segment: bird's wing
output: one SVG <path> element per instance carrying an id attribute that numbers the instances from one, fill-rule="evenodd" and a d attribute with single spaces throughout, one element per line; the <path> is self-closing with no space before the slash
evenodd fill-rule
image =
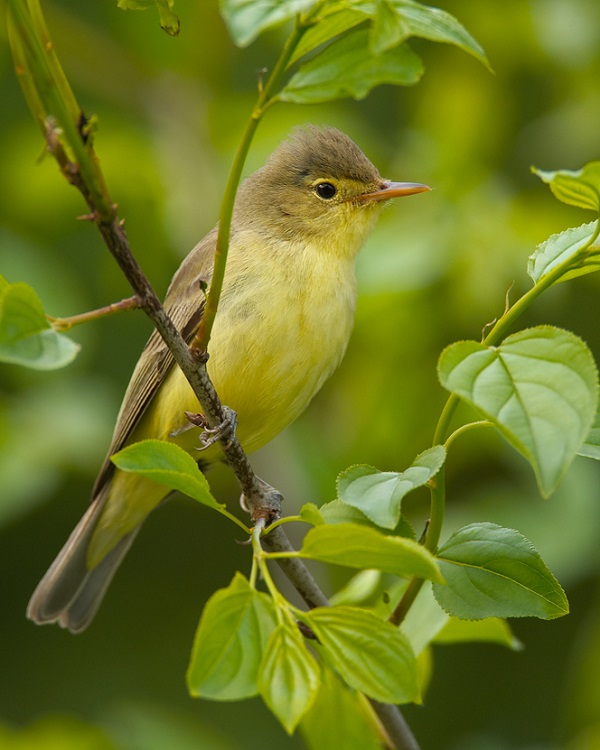
<path id="1" fill-rule="evenodd" d="M 93 488 L 92 497 L 96 496 L 104 484 L 110 477 L 114 468 L 109 457 L 122 448 L 167 374 L 174 361 L 171 353 L 158 332 L 154 330 L 149 339 L 134 370 L 122 402 L 110 447 Z M 184 260 L 173 278 L 166 295 L 164 305 L 166 311 L 186 341 L 191 340 L 202 318 L 205 297 L 201 287 L 202 282 L 209 283 L 212 275 L 216 237 L 216 227 L 198 244 Z"/>

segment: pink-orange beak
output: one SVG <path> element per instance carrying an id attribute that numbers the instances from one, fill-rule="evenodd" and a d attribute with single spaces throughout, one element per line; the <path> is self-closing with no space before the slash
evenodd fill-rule
<path id="1" fill-rule="evenodd" d="M 428 186 L 423 184 L 407 182 L 398 182 L 384 181 L 378 190 L 358 196 L 355 200 L 359 202 L 373 202 L 386 200 L 415 194 L 431 190 Z"/>

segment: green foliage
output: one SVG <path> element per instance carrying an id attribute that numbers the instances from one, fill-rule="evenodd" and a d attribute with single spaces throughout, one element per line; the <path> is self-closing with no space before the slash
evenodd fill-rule
<path id="1" fill-rule="evenodd" d="M 221 510 L 225 507 L 223 503 L 218 503 L 211 494 L 209 485 L 204 475 L 199 471 L 196 463 L 191 456 L 177 445 L 165 441 L 155 440 L 146 440 L 126 447 L 111 456 L 111 460 L 120 470 L 136 473 L 146 478 L 183 493 L 216 510 Z"/>
<path id="2" fill-rule="evenodd" d="M 400 576 L 414 576 L 439 581 L 443 581 L 433 556 L 424 547 L 413 540 L 401 537 L 384 535 L 374 529 L 351 523 L 341 523 L 333 525 L 321 525 L 310 530 L 305 537 L 298 555 L 302 557 L 354 568 L 372 568 Z"/>
<path id="3" fill-rule="evenodd" d="M 498 347 L 487 347 L 476 342 L 459 342 L 448 347 L 441 355 L 438 370 L 442 385 L 478 408 L 499 430 L 514 447 L 526 456 L 534 468 L 541 491 L 546 495 L 552 492 L 577 454 L 592 425 L 598 398 L 598 376 L 593 357 L 583 341 L 569 332 L 547 326 L 540 326 L 511 335 Z"/>
<path id="4" fill-rule="evenodd" d="M 532 169 L 543 181 L 549 185 L 554 195 L 560 200 L 566 204 L 598 212 L 600 211 L 600 162 L 596 161 L 587 164 L 581 170 L 575 171 L 562 170 L 550 172 L 537 169 Z"/>
<path id="5" fill-rule="evenodd" d="M 117 0 L 118 7 L 125 10 L 145 10 L 151 7 L 155 7 L 159 14 L 161 28 L 163 28 L 170 36 L 176 36 L 180 30 L 180 24 L 179 19 L 173 11 L 174 5 L 174 0 Z"/>
<path id="6" fill-rule="evenodd" d="M 267 643 L 277 624 L 275 610 L 270 597 L 255 590 L 241 574 L 237 573 L 229 587 L 217 591 L 206 604 L 196 634 L 187 676 L 188 687 L 191 695 L 218 700 L 238 700 L 258 694 L 258 678 L 260 665 L 266 651 Z"/>
<path id="7" fill-rule="evenodd" d="M 63 367 L 71 363 L 81 348 L 69 338 L 53 330 L 45 314 L 40 300 L 33 288 L 23 283 L 10 284 L 0 275 L 0 361 L 41 370 L 49 370 Z"/>
<path id="8" fill-rule="evenodd" d="M 367 702 L 361 694 L 349 688 L 332 670 L 322 665 L 321 674 L 322 681 L 313 706 L 304 717 L 299 728 L 309 750 L 318 750 L 322 748 L 339 746 L 347 750 L 381 750 L 381 730 L 374 719 Z M 343 721 L 335 722 L 331 717 L 344 717 Z"/>
<path id="9" fill-rule="evenodd" d="M 415 657 L 407 640 L 400 630 L 366 610 L 352 607 L 338 606 L 318 608 L 302 615 L 303 621 L 307 623 L 316 636 L 327 661 L 348 685 L 382 702 L 403 703 L 419 701 Z"/>
<path id="10" fill-rule="evenodd" d="M 561 282 L 588 273 L 596 271 L 600 268 L 600 260 L 598 256 L 600 246 L 596 240 L 598 231 L 596 222 L 591 222 L 575 228 L 571 228 L 551 237 L 539 245 L 535 252 L 530 256 L 528 264 L 528 273 L 535 283 L 539 282 L 542 277 L 566 263 L 570 264 L 581 256 L 579 263 L 573 263 L 573 268 L 559 278 Z"/>
<path id="11" fill-rule="evenodd" d="M 272 633 L 267 644 L 259 675 L 259 691 L 265 702 L 279 720 L 290 735 L 315 701 L 319 687 L 319 668 L 306 646 L 304 639 L 294 622 L 286 618 Z"/>
<path id="12" fill-rule="evenodd" d="M 340 474 L 337 480 L 338 496 L 343 503 L 358 509 L 379 526 L 388 529 L 395 529 L 400 519 L 402 500 L 407 493 L 424 485 L 432 479 L 444 463 L 446 452 L 442 446 L 435 446 L 420 454 L 409 468 L 403 472 L 381 472 L 372 467 L 363 465 L 351 467 Z"/>
<path id="13" fill-rule="evenodd" d="M 301 66 L 298 72 L 294 74 L 278 96 L 280 100 L 289 102 L 311 104 L 344 97 L 352 97 L 359 100 L 364 98 L 376 86 L 386 83 L 401 85 L 411 85 L 417 83 L 423 73 L 423 66 L 419 57 L 406 46 L 399 46 L 376 55 L 370 52 L 368 31 L 359 30 L 342 37 L 330 45 L 318 56 Z"/>
<path id="14" fill-rule="evenodd" d="M 479 523 L 467 526 L 453 534 L 438 552 L 439 563 L 447 585 L 434 584 L 433 589 L 436 599 L 446 612 L 462 619 L 475 620 L 487 617 L 537 617 L 543 619 L 553 619 L 567 614 L 569 610 L 564 592 L 531 543 L 516 531 L 488 523 Z"/>
<path id="15" fill-rule="evenodd" d="M 597 414 L 594 421 L 593 426 L 579 451 L 579 455 L 600 460 L 600 414 Z"/>
<path id="16" fill-rule="evenodd" d="M 203 473 L 199 471 L 196 461 L 185 451 L 174 443 L 160 440 L 149 439 L 127 446 L 111 456 L 111 460 L 119 469 L 137 474 L 169 488 L 187 495 L 227 517 L 248 533 L 246 526 L 228 511 L 224 503 L 219 503 L 211 493 L 209 484 Z"/>
<path id="17" fill-rule="evenodd" d="M 246 46 L 256 39 L 263 32 L 293 18 L 298 14 L 306 11 L 315 5 L 315 0 L 265 0 L 259 3 L 252 0 L 219 0 L 220 11 L 228 27 L 229 32 L 235 44 L 242 47 Z"/>

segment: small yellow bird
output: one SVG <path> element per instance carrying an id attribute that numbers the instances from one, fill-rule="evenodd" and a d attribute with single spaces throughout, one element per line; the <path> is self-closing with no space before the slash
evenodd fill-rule
<path id="1" fill-rule="evenodd" d="M 387 182 L 352 140 L 334 128 L 307 127 L 299 130 L 279 146 L 263 167 L 242 182 L 236 199 L 223 291 L 210 342 L 208 371 L 222 402 L 237 412 L 237 435 L 246 452 L 260 448 L 291 423 L 304 409 L 342 359 L 351 331 L 356 300 L 355 259 L 387 199 L 429 190 L 424 184 Z M 184 413 L 199 411 L 196 397 L 156 330 L 142 352 L 124 397 L 110 448 L 95 484 L 89 508 L 31 597 L 26 615 L 38 624 L 55 622 L 75 633 L 88 627 L 113 576 L 146 516 L 170 493 L 166 488 L 142 477 L 115 469 L 109 457 L 126 445 L 151 437 L 175 442 L 199 460 L 202 470 L 220 457 L 216 446 L 198 455 L 199 428 L 191 426 Z M 210 281 L 217 233 L 216 227 L 191 251 L 174 276 L 165 299 L 165 309 L 185 338 L 190 341 L 202 317 L 204 297 L 200 282 Z"/>

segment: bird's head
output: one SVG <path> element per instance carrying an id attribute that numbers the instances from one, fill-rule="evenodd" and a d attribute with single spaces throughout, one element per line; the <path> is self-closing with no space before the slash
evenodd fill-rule
<path id="1" fill-rule="evenodd" d="M 236 212 L 240 225 L 268 234 L 273 240 L 303 241 L 321 244 L 335 252 L 353 256 L 357 253 L 373 226 L 383 205 L 390 199 L 429 190 L 427 186 L 415 183 L 397 183 L 384 180 L 371 162 L 350 138 L 335 128 L 319 128 L 310 126 L 296 131 L 273 152 L 265 165 L 246 180 L 241 187 L 236 205 Z"/>

